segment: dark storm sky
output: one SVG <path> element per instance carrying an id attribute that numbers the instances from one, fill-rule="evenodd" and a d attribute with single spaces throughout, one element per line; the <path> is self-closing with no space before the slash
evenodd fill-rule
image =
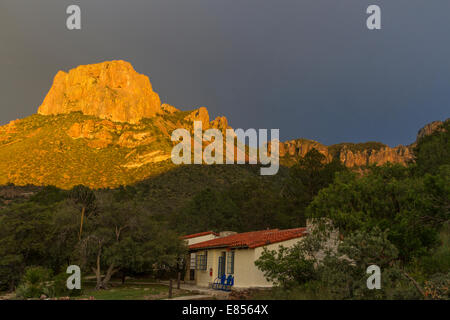
<path id="1" fill-rule="evenodd" d="M 412 143 L 419 127 L 434 120 L 441 120 L 450 117 L 450 0 L 398 0 L 394 1 L 362 0 L 85 0 L 0 0 L 0 124 L 35 113 L 50 87 L 57 70 L 68 70 L 79 65 L 115 59 L 123 59 L 131 62 L 137 71 L 149 76 L 154 89 L 163 101 L 185 110 L 206 105 L 212 117 L 225 114 L 234 128 L 279 128 L 281 140 L 303 137 L 329 144 L 344 142 L 380 141 L 392 145 Z M 366 27 L 366 9 L 369 4 L 379 4 L 382 10 L 382 31 L 369 31 Z M 66 7 L 71 4 L 79 4 L 82 11 L 82 31 L 66 30 Z"/>

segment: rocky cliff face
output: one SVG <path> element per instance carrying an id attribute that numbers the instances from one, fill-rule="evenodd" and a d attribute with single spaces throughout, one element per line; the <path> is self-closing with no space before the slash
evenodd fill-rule
<path id="1" fill-rule="evenodd" d="M 228 128 L 232 128 L 228 125 L 228 121 L 226 117 L 222 116 L 216 117 L 216 119 L 212 121 L 210 121 L 210 119 L 208 111 L 205 107 L 201 107 L 198 109 L 193 111 L 183 119 L 189 123 L 193 123 L 195 121 L 201 121 L 202 123 L 202 129 L 205 130 L 212 128 L 213 129 L 218 129 L 222 131 L 226 130 Z"/>
<path id="2" fill-rule="evenodd" d="M 38 110 L 38 114 L 47 115 L 67 114 L 78 111 L 85 115 L 89 115 L 115 122 L 123 122 L 134 124 L 145 118 L 177 113 L 181 111 L 167 103 L 162 104 L 158 95 L 153 89 L 148 77 L 137 73 L 129 62 L 118 60 L 89 65 L 83 65 L 71 70 L 67 73 L 60 70 L 55 77 L 51 88 Z M 205 107 L 200 107 L 184 117 L 186 122 L 201 121 L 205 130 L 209 128 L 228 128 L 228 123 L 226 117 L 218 117 L 210 123 L 208 111 Z"/>
<path id="3" fill-rule="evenodd" d="M 148 77 L 137 73 L 129 63 L 124 61 L 110 61 L 97 64 L 80 66 L 67 72 L 59 71 L 54 79 L 53 84 L 43 103 L 38 109 L 38 113 L 42 115 L 49 115 L 64 114 L 80 110 L 84 115 L 92 115 L 104 119 L 120 122 L 136 123 L 143 118 L 149 118 L 161 111 L 161 103 L 158 94 L 153 91 Z"/>
<path id="4" fill-rule="evenodd" d="M 393 163 L 398 163 L 404 165 L 413 160 L 413 154 L 409 148 L 401 145 L 393 148 L 386 146 L 379 149 L 368 149 L 360 151 L 354 151 L 347 147 L 342 148 L 339 153 L 339 158 L 343 164 L 344 164 L 348 167 L 355 167 L 375 164 L 378 165 L 382 165 L 388 162 Z"/>
<path id="5" fill-rule="evenodd" d="M 313 140 L 301 139 L 292 140 L 280 143 L 280 156 L 284 160 L 286 164 L 292 164 L 295 160 L 304 156 L 313 148 L 319 151 L 326 157 L 327 161 L 331 161 L 332 159 L 337 157 L 340 161 L 348 167 L 357 167 L 375 164 L 382 165 L 388 162 L 393 163 L 399 163 L 405 165 L 409 162 L 414 160 L 413 150 L 416 145 L 418 140 L 439 130 L 443 130 L 443 121 L 435 121 L 426 125 L 418 131 L 415 142 L 407 146 L 400 145 L 393 148 L 378 142 L 356 143 L 344 143 L 328 146 L 322 144 Z M 450 121 L 449 119 L 444 121 Z"/>
<path id="6" fill-rule="evenodd" d="M 418 131 L 416 142 L 420 139 L 435 132 L 435 131 L 442 130 L 443 130 L 443 126 L 441 126 L 446 122 L 450 121 L 450 118 L 446 119 L 448 120 L 442 121 L 434 121 L 426 125 Z"/>
<path id="7" fill-rule="evenodd" d="M 406 163 L 413 160 L 413 154 L 410 148 L 401 145 L 393 148 L 380 143 L 374 142 L 356 144 L 352 143 L 344 143 L 330 146 L 326 146 L 318 142 L 305 139 L 298 139 L 280 143 L 280 157 L 291 162 L 306 155 L 310 150 L 314 148 L 323 154 L 329 163 L 333 158 L 338 158 L 342 163 L 348 167 L 356 167 L 374 164 L 381 165 L 388 162 L 406 165 Z"/>

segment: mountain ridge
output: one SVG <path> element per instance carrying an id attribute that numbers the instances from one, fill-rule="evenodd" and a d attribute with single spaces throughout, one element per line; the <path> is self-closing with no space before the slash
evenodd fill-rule
<path id="1" fill-rule="evenodd" d="M 136 72 L 128 62 L 117 60 L 91 65 L 80 66 L 67 72 L 58 72 L 52 86 L 37 113 L 26 118 L 13 121 L 0 127 L 0 184 L 13 183 L 17 185 L 53 185 L 63 188 L 70 188 L 78 183 L 94 188 L 105 188 L 133 184 L 177 167 L 170 160 L 171 150 L 176 142 L 171 141 L 171 131 L 182 127 L 192 131 L 194 121 L 202 121 L 203 129 L 214 128 L 223 130 L 230 128 L 226 117 L 218 117 L 211 121 L 207 108 L 202 107 L 189 111 L 182 111 L 166 103 L 161 103 L 158 94 L 153 91 L 149 78 Z M 329 162 L 337 156 L 348 168 L 390 162 L 405 164 L 413 159 L 412 145 L 392 148 L 378 142 L 370 142 L 362 144 L 345 143 L 327 146 L 313 140 L 297 139 L 280 143 L 280 162 L 288 167 L 313 148 L 324 154 Z M 440 122 L 433 122 L 419 131 L 418 138 L 437 130 Z"/>

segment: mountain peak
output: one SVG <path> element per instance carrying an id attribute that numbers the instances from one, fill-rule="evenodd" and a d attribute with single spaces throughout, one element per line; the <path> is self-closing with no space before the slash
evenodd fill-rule
<path id="1" fill-rule="evenodd" d="M 78 66 L 68 72 L 60 71 L 56 74 L 51 88 L 38 110 L 38 114 L 47 115 L 65 114 L 81 110 L 83 114 L 119 122 L 137 123 L 143 118 L 151 118 L 161 110 L 161 102 L 157 93 L 153 91 L 149 78 L 136 72 L 130 63 L 122 60 L 116 60 L 94 64 Z"/>

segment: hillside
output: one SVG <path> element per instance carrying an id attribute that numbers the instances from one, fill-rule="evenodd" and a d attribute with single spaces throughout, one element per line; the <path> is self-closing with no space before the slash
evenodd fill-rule
<path id="1" fill-rule="evenodd" d="M 119 123 L 101 119 L 76 112 L 52 116 L 34 115 L 21 120 L 17 120 L 0 128 L 0 184 L 13 183 L 19 185 L 33 184 L 38 185 L 53 185 L 67 189 L 80 183 L 93 188 L 100 188 L 131 184 L 165 171 L 174 166 L 169 158 L 173 144 L 170 138 L 171 131 L 178 127 L 190 128 L 191 122 L 184 119 L 190 112 L 177 111 L 171 114 L 165 114 L 142 120 L 137 124 Z"/>
<path id="2" fill-rule="evenodd" d="M 204 129 L 210 127 L 221 129 L 227 128 L 227 121 L 225 117 L 219 117 L 210 122 L 208 111 L 203 107 L 190 111 L 181 111 L 167 104 L 159 105 L 159 100 L 153 92 L 147 77 L 137 74 L 128 62 L 114 61 L 90 66 L 81 66 L 67 73 L 61 72 L 56 76 L 53 85 L 43 103 L 39 108 L 38 113 L 23 119 L 15 120 L 0 128 L 0 184 L 13 183 L 17 185 L 53 185 L 63 188 L 69 188 L 80 183 L 93 188 L 114 187 L 131 184 L 166 171 L 174 167 L 170 159 L 170 154 L 174 143 L 170 138 L 172 131 L 177 128 L 191 129 L 194 120 L 202 121 Z M 147 99 L 157 99 L 158 103 L 149 105 Z"/>

